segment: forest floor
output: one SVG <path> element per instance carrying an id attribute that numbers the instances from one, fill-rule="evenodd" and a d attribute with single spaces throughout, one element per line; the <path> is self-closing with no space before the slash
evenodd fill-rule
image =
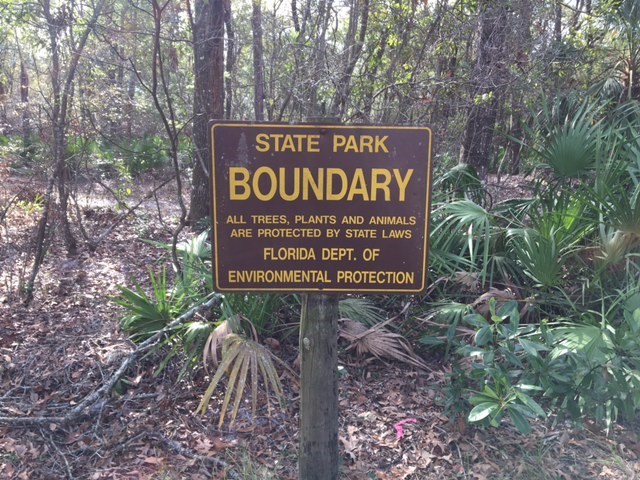
<path id="1" fill-rule="evenodd" d="M 176 213 L 175 191 L 168 187 L 160 191 L 158 205 L 152 198 L 116 229 L 94 253 L 83 247 L 75 256 L 67 256 L 62 244 L 52 243 L 38 281 L 34 301 L 26 307 L 17 294 L 20 282 L 26 275 L 37 211 L 34 201 L 44 185 L 5 173 L 0 179 L 0 211 L 19 193 L 21 203 L 13 204 L 3 219 L 0 213 L 0 417 L 62 416 L 103 384 L 134 346 L 118 328 L 122 311 L 110 300 L 119 285 L 148 284 L 147 269 L 168 264 L 165 253 L 142 239 L 168 241 Z M 163 479 L 295 479 L 298 443 L 299 399 L 295 381 L 282 377 L 288 401 L 285 410 L 269 416 L 261 410 L 255 423 L 250 421 L 250 408 L 242 407 L 235 425 L 217 428 L 216 397 L 204 417 L 194 413 L 209 380 L 203 370 L 187 381 L 176 382 L 180 363 L 171 364 L 159 377 L 153 374 L 160 357 L 151 355 L 136 364 L 126 375 L 126 386 L 95 406 L 91 416 L 67 426 L 53 422 L 27 427 L 0 423 L 0 479 Z M 340 407 L 341 479 L 478 479 L 640 479 L 640 443 L 637 425 L 617 425 L 608 437 L 595 427 L 576 428 L 563 422 L 538 421 L 529 436 L 521 436 L 507 420 L 499 429 L 480 429 L 446 416 L 442 401 L 449 367 L 432 360 L 433 373 L 420 372 L 401 364 L 366 363 L 341 351 L 340 360 L 346 373 L 340 379 Z M 83 187 L 81 210 L 85 230 L 94 238 L 109 228 L 122 212 L 105 189 Z M 130 186 L 133 198 L 141 196 L 159 182 L 149 178 Z M 296 355 L 296 346 L 282 341 L 278 354 L 292 365 Z"/>

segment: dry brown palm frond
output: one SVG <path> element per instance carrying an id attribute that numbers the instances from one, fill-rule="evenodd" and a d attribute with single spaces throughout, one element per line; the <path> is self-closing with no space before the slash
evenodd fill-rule
<path id="1" fill-rule="evenodd" d="M 373 327 L 369 328 L 359 322 L 348 319 L 341 319 L 339 335 L 350 343 L 347 350 L 354 349 L 360 355 L 369 354 L 381 360 L 384 358 L 399 361 L 416 367 L 426 371 L 432 371 L 413 351 L 407 340 L 399 334 L 387 330 L 384 326 L 388 321 L 384 322 Z"/>
<path id="2" fill-rule="evenodd" d="M 491 298 L 495 299 L 498 306 L 513 300 L 517 300 L 515 293 L 509 288 L 502 290 L 492 287 L 488 291 L 479 296 L 471 305 L 480 314 L 488 318 L 489 314 L 489 302 Z"/>
<path id="3" fill-rule="evenodd" d="M 271 389 L 278 403 L 282 406 L 284 395 L 280 380 L 274 365 L 272 356 L 266 348 L 254 340 L 247 339 L 239 335 L 231 333 L 227 335 L 222 344 L 221 360 L 213 377 L 196 411 L 204 414 L 210 402 L 212 395 L 225 373 L 230 371 L 229 378 L 222 405 L 219 423 L 219 428 L 223 425 L 234 388 L 236 390 L 235 397 L 231 412 L 231 423 L 235 422 L 250 370 L 251 376 L 252 414 L 255 419 L 257 406 L 258 384 L 258 369 L 262 376 L 266 394 L 266 399 L 269 417 L 271 413 L 271 404 L 272 398 L 269 390 Z"/>
<path id="4" fill-rule="evenodd" d="M 490 300 L 495 299 L 497 308 L 511 301 L 516 301 L 521 305 L 520 312 L 520 320 L 526 320 L 532 306 L 532 298 L 529 297 L 524 299 L 519 297 L 516 286 L 504 288 L 503 290 L 492 287 L 486 292 L 478 297 L 471 305 L 476 311 L 478 313 L 489 319 L 490 313 Z"/>
<path id="5" fill-rule="evenodd" d="M 209 336 L 205 344 L 203 352 L 203 363 L 206 371 L 210 360 L 214 367 L 217 367 L 219 362 L 218 353 L 221 348 L 224 341 L 229 335 L 233 334 L 230 322 L 226 319 L 214 329 Z"/>
<path id="6" fill-rule="evenodd" d="M 475 291 L 479 288 L 480 282 L 480 274 L 476 273 L 460 271 L 455 273 L 454 281 L 461 286 L 467 288 L 465 289 Z"/>
<path id="7" fill-rule="evenodd" d="M 219 353 L 226 338 L 238 330 L 240 323 L 244 321 L 249 327 L 254 341 L 258 341 L 257 331 L 251 321 L 241 314 L 237 314 L 222 322 L 215 328 L 206 341 L 203 353 L 203 362 L 206 370 L 208 371 L 207 367 L 209 360 L 216 368 L 219 362 Z"/>

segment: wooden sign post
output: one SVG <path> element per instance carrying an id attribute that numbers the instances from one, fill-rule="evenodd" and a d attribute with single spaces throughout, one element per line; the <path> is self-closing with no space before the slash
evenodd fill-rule
<path id="1" fill-rule="evenodd" d="M 300 480 L 334 480 L 338 478 L 339 458 L 338 427 L 338 382 L 337 373 L 338 299 L 335 295 L 317 294 L 310 294 L 303 297 L 300 331 L 301 377 L 300 406 L 299 475 Z"/>
<path id="2" fill-rule="evenodd" d="M 431 130 L 426 127 L 348 126 L 325 124 L 291 125 L 260 123 L 218 122 L 211 125 L 213 188 L 212 212 L 214 281 L 217 291 L 305 293 L 300 326 L 301 392 L 299 472 L 301 480 L 333 480 L 338 478 L 339 459 L 338 426 L 337 343 L 338 297 L 330 293 L 353 293 L 418 294 L 426 289 L 431 173 Z"/>
<path id="3" fill-rule="evenodd" d="M 300 479 L 317 480 L 326 479 L 337 480 L 339 475 L 339 443 L 338 439 L 339 403 L 337 367 L 339 300 L 337 296 L 316 293 L 304 294 L 301 313 L 299 337 L 300 365 L 300 417 L 298 466 Z M 316 117 L 307 119 L 308 123 L 337 125 L 339 118 Z M 327 366 L 317 369 L 318 365 Z"/>

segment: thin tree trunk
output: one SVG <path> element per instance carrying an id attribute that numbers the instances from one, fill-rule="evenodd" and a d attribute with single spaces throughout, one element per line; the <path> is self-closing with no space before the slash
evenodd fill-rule
<path id="1" fill-rule="evenodd" d="M 310 63 L 311 75 L 309 79 L 308 100 L 304 113 L 307 116 L 324 115 L 326 114 L 324 106 L 318 103 L 318 91 L 322 80 L 326 79 L 325 65 L 326 47 L 326 35 L 331 15 L 333 0 L 320 0 L 318 3 L 318 12 L 316 20 L 316 36 Z"/>
<path id="2" fill-rule="evenodd" d="M 331 114 L 336 117 L 342 118 L 345 112 L 351 89 L 351 80 L 356 64 L 360 57 L 364 44 L 367 32 L 369 9 L 369 0 L 362 0 L 362 8 L 360 9 L 360 0 L 351 0 L 351 4 L 349 25 L 345 42 L 345 50 L 343 56 L 343 69 L 336 86 L 336 90 L 332 104 Z M 356 35 L 358 28 L 358 22 L 360 25 L 359 33 L 356 39 Z"/>
<path id="3" fill-rule="evenodd" d="M 254 109 L 255 119 L 258 121 L 264 121 L 264 71 L 263 48 L 262 13 L 261 0 L 252 0 L 252 19 L 253 53 L 254 83 Z"/>
<path id="4" fill-rule="evenodd" d="M 21 96 L 22 118 L 22 124 L 23 146 L 26 149 L 30 148 L 32 132 L 29 109 L 29 75 L 24 61 L 21 61 L 20 88 Z"/>
<path id="5" fill-rule="evenodd" d="M 190 204 L 189 221 L 193 223 L 207 217 L 210 212 L 210 158 L 209 121 L 213 119 L 222 119 L 224 111 L 224 44 L 223 40 L 224 22 L 224 6 L 222 0 L 195 0 L 195 19 L 193 27 L 194 37 L 194 66 L 195 72 L 193 137 L 195 153 Z"/>
<path id="6" fill-rule="evenodd" d="M 232 116 L 233 94 L 233 85 L 235 62 L 235 34 L 233 26 L 231 6 L 231 0 L 224 0 L 224 20 L 227 38 L 227 47 L 225 71 L 226 71 L 225 86 L 225 118 L 229 120 Z"/>
<path id="7" fill-rule="evenodd" d="M 99 0 L 95 6 L 91 17 L 80 34 L 78 41 L 74 43 L 67 70 L 66 76 L 62 80 L 61 75 L 60 55 L 58 39 L 61 31 L 51 10 L 50 0 L 42 0 L 40 7 L 48 28 L 51 52 L 51 67 L 50 71 L 53 95 L 53 105 L 50 115 L 54 141 L 53 149 L 54 172 L 49 181 L 45 196 L 43 208 L 36 233 L 34 259 L 31 272 L 25 290 L 27 303 L 32 300 L 35 282 L 46 253 L 46 241 L 53 200 L 52 194 L 54 186 L 57 181 L 60 204 L 59 203 L 59 217 L 62 223 L 66 246 L 69 252 L 75 251 L 77 245 L 70 228 L 68 217 L 68 193 L 65 182 L 67 154 L 67 134 L 68 120 L 67 116 L 78 66 L 86 43 L 100 16 L 106 0 Z"/>
<path id="8" fill-rule="evenodd" d="M 363 96 L 363 103 L 364 103 L 361 115 L 363 121 L 370 123 L 372 122 L 372 113 L 374 101 L 374 94 L 376 77 L 379 69 L 382 64 L 382 60 L 386 50 L 388 37 L 390 32 L 388 28 L 385 28 L 382 33 L 374 54 L 373 57 L 372 67 L 365 72 L 366 81 L 365 88 L 365 92 Z M 365 64 L 369 65 L 370 61 L 365 61 Z"/>
<path id="9" fill-rule="evenodd" d="M 44 0 L 42 4 L 43 13 L 48 24 L 48 29 L 52 59 L 51 76 L 54 99 L 51 118 L 53 126 L 53 135 L 54 141 L 53 156 L 55 165 L 54 170 L 54 176 L 57 180 L 58 186 L 60 220 L 62 225 L 65 244 L 69 253 L 75 252 L 77 243 L 71 229 L 68 214 L 68 197 L 69 193 L 66 186 L 68 172 L 67 163 L 67 139 L 68 115 L 72 99 L 75 77 L 81 56 L 89 36 L 95 25 L 106 0 L 100 0 L 94 10 L 92 17 L 80 36 L 78 42 L 74 46 L 67 71 L 64 79 L 60 79 L 61 73 L 59 39 L 61 31 L 51 10 L 50 0 Z"/>

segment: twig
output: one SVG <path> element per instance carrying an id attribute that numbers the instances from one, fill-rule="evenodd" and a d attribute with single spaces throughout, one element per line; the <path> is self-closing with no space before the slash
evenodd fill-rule
<path id="1" fill-rule="evenodd" d="M 165 437 L 159 433 L 153 432 L 145 432 L 147 437 L 153 439 L 166 445 L 177 454 L 199 461 L 205 464 L 216 466 L 218 468 L 228 470 L 226 473 L 232 478 L 241 478 L 232 470 L 230 470 L 229 464 L 217 458 L 199 455 L 184 447 L 178 442 Z"/>
<path id="2" fill-rule="evenodd" d="M 0 222 L 2 222 L 8 214 L 13 204 L 18 202 L 19 196 L 19 194 L 27 187 L 23 187 L 21 191 L 17 194 L 14 195 L 3 208 L 0 212 Z"/>
<path id="3" fill-rule="evenodd" d="M 100 399 L 107 396 L 127 371 L 143 354 L 157 345 L 171 330 L 194 317 L 198 312 L 210 309 L 222 299 L 218 293 L 206 302 L 196 306 L 177 318 L 165 327 L 143 342 L 124 359 L 119 367 L 101 387 L 85 397 L 86 398 L 64 416 L 48 417 L 33 417 L 29 416 L 15 417 L 0 416 L 0 424 L 16 426 L 59 424 L 66 425 L 74 422 L 81 418 L 98 414 L 103 407 L 105 403 L 97 403 Z M 100 408 L 93 408 L 96 404 Z"/>
<path id="4" fill-rule="evenodd" d="M 118 202 L 126 207 L 127 211 L 123 214 L 106 230 L 93 242 L 96 248 L 100 245 L 105 238 L 121 223 L 130 215 L 134 213 L 145 201 L 155 195 L 156 192 L 172 181 L 176 177 L 172 176 L 163 182 L 145 195 L 137 204 L 132 207 L 129 207 L 120 201 L 112 190 L 101 182 L 96 180 L 99 184 L 112 193 Z"/>
<path id="5" fill-rule="evenodd" d="M 418 319 L 423 323 L 427 324 L 427 325 L 436 327 L 442 329 L 446 329 L 450 328 L 450 325 L 440 323 L 424 318 Z M 475 330 L 459 326 L 455 329 L 457 333 L 464 335 L 471 336 L 475 335 Z M 442 338 L 447 338 L 446 336 Z"/>
<path id="6" fill-rule="evenodd" d="M 189 449 L 184 447 L 177 441 L 170 439 L 159 433 L 150 431 L 142 431 L 124 442 L 112 447 L 107 447 L 111 456 L 115 456 L 124 451 L 128 450 L 130 446 L 136 442 L 147 439 L 152 440 L 165 445 L 174 452 L 185 457 L 198 461 L 210 467 L 214 467 L 219 469 L 223 469 L 228 476 L 233 479 L 238 479 L 242 478 L 236 472 L 232 470 L 230 465 L 224 461 L 218 458 L 200 455 Z"/>
<path id="7" fill-rule="evenodd" d="M 454 444 L 456 448 L 460 459 L 464 477 L 465 479 L 468 478 L 467 474 L 467 470 L 464 465 L 464 459 L 460 450 L 459 446 L 457 442 L 454 442 Z"/>
<path id="8" fill-rule="evenodd" d="M 89 246 L 91 251 L 95 251 L 96 247 L 95 243 L 92 241 L 87 232 L 82 221 L 82 215 L 80 207 L 78 202 L 77 197 L 71 190 L 69 194 L 73 202 L 75 208 L 77 223 L 79 229 L 82 236 Z"/>
<path id="9" fill-rule="evenodd" d="M 65 465 L 68 480 L 73 480 L 74 476 L 70 465 L 65 455 L 60 449 L 55 442 L 51 436 L 47 434 L 43 428 L 40 427 L 41 435 L 48 440 L 48 442 L 63 460 Z"/>

